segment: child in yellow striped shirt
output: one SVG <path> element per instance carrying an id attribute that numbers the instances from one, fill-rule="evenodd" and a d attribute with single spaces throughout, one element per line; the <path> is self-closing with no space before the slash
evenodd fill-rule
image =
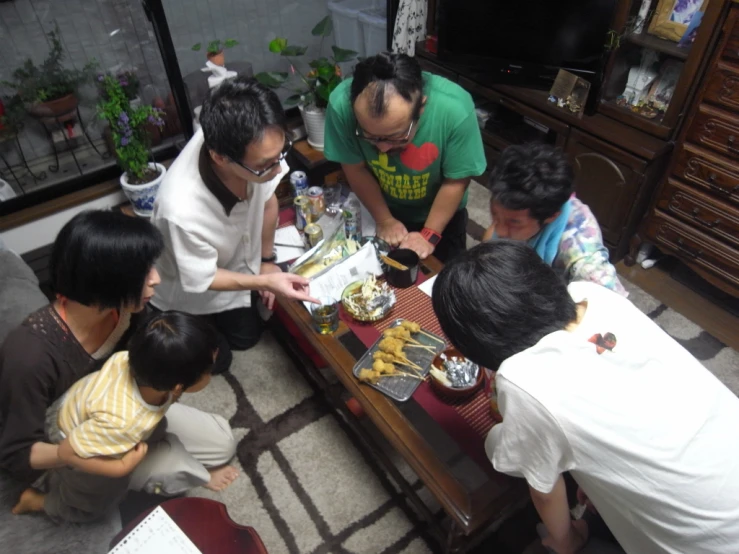
<path id="1" fill-rule="evenodd" d="M 90 374 L 74 384 L 63 398 L 57 417 L 58 431 L 53 428 L 50 434 L 60 439 L 58 456 L 67 467 L 50 471 L 47 478 L 48 493 L 44 494 L 31 488 L 25 490 L 13 513 L 44 511 L 56 521 L 89 521 L 105 515 L 89 513 L 90 497 L 110 496 L 110 509 L 116 507 L 126 493 L 130 473 L 145 457 L 147 450 L 146 442 L 163 419 L 168 408 L 185 392 L 197 392 L 206 387 L 210 380 L 218 342 L 215 330 L 204 318 L 174 311 L 157 314 L 135 332 L 127 351 L 115 353 L 99 371 Z"/>

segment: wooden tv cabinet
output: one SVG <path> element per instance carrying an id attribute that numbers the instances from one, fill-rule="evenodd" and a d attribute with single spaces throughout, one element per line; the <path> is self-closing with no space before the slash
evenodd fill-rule
<path id="1" fill-rule="evenodd" d="M 664 171 L 672 148 L 671 143 L 601 114 L 577 116 L 548 102 L 548 92 L 511 86 L 481 84 L 481 78 L 442 62 L 419 43 L 416 48 L 416 56 L 424 70 L 444 76 L 456 82 L 472 94 L 476 101 L 484 101 L 501 115 L 502 124 L 488 125 L 482 131 L 488 166 L 492 167 L 505 146 L 538 140 L 554 144 L 562 148 L 571 160 L 576 173 L 576 195 L 590 207 L 601 225 L 604 240 L 614 262 L 627 253 L 630 240 L 647 208 L 652 194 Z"/>

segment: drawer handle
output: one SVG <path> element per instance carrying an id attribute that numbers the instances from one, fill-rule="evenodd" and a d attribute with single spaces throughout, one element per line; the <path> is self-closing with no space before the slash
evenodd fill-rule
<path id="1" fill-rule="evenodd" d="M 708 175 L 708 180 L 710 183 L 714 183 L 717 178 L 717 174 L 713 172 Z"/>
<path id="2" fill-rule="evenodd" d="M 736 138 L 734 135 L 730 135 L 727 139 L 727 150 L 732 153 L 739 153 L 739 149 L 736 148 Z"/>
<path id="3" fill-rule="evenodd" d="M 699 258 L 702 254 L 702 249 L 695 252 L 686 247 L 682 239 L 678 238 L 676 241 L 677 245 L 677 249 L 690 258 L 695 259 Z"/>
<path id="4" fill-rule="evenodd" d="M 695 221 L 708 228 L 713 228 L 718 226 L 721 222 L 721 220 L 717 218 L 712 222 L 699 217 L 700 209 L 696 207 L 692 210 L 692 215 Z"/>

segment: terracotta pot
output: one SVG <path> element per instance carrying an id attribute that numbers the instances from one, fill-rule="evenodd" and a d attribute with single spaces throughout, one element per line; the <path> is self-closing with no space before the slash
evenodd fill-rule
<path id="1" fill-rule="evenodd" d="M 27 111 L 33 116 L 42 119 L 58 120 L 65 119 L 65 116 L 72 116 L 76 111 L 78 104 L 78 98 L 72 93 L 52 101 L 35 103 L 27 107 Z"/>
<path id="2" fill-rule="evenodd" d="M 207 53 L 207 59 L 216 65 L 225 66 L 225 53 L 221 50 L 215 54 Z"/>

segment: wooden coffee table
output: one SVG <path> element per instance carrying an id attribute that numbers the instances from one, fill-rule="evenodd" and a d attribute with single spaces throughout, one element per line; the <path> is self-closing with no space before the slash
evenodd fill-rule
<path id="1" fill-rule="evenodd" d="M 414 471 L 443 508 L 446 518 L 440 522 L 428 509 L 364 427 L 351 414 L 346 418 L 361 437 L 429 523 L 429 529 L 444 547 L 446 552 L 465 552 L 489 525 L 524 505 L 529 499 L 525 481 L 497 474 L 494 480 L 462 451 L 455 441 L 445 433 L 413 398 L 404 403 L 398 403 L 372 388 L 359 383 L 352 373 L 359 352 L 355 345 L 353 354 L 347 346 L 358 341 L 349 327 L 342 320 L 337 331 L 332 335 L 319 335 L 313 329 L 309 313 L 300 303 L 281 301 L 280 306 L 284 313 L 331 368 L 347 391 L 360 405 L 373 424 Z M 345 398 L 333 393 L 324 376 L 304 357 L 299 360 L 312 379 L 324 392 L 335 408 L 347 413 Z M 424 272 L 431 277 L 441 269 L 442 264 L 433 257 L 424 261 Z M 285 340 L 282 344 L 299 357 L 295 341 Z"/>

